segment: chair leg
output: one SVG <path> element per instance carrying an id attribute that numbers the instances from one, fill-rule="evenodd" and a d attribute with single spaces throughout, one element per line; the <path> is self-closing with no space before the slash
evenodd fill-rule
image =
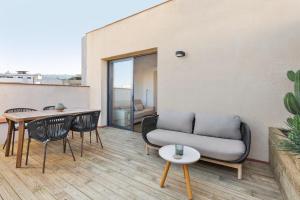
<path id="1" fill-rule="evenodd" d="M 15 131 L 13 131 L 13 135 L 11 136 L 13 136 L 12 141 L 12 146 L 11 155 L 15 154 L 14 153 L 14 149 L 15 137 Z"/>
<path id="2" fill-rule="evenodd" d="M 91 143 L 91 130 L 90 132 L 90 145 Z"/>
<path id="3" fill-rule="evenodd" d="M 46 142 L 44 148 L 44 152 L 43 165 L 42 173 L 46 172 L 45 171 L 45 168 L 46 158 L 47 146 L 48 142 Z"/>
<path id="4" fill-rule="evenodd" d="M 69 147 L 74 161 L 76 161 L 75 156 L 74 155 L 69 141 L 67 137 L 66 139 L 66 143 L 67 142 Z"/>
<path id="5" fill-rule="evenodd" d="M 25 165 L 29 164 L 28 163 L 29 150 L 31 141 L 31 138 L 28 138 L 27 148 L 26 157 Z"/>
<path id="6" fill-rule="evenodd" d="M 7 143 L 7 139 L 6 138 L 4 145 L 3 144 L 3 148 L 4 150 Z"/>
<path id="7" fill-rule="evenodd" d="M 99 140 L 97 136 L 97 132 L 96 134 L 96 142 L 99 143 Z"/>
<path id="8" fill-rule="evenodd" d="M 81 140 L 82 138 L 81 143 L 81 158 L 83 155 L 83 145 L 84 135 L 81 131 L 80 136 L 81 134 Z"/>
<path id="9" fill-rule="evenodd" d="M 149 148 L 147 142 L 145 145 L 146 155 L 149 155 Z"/>
<path id="10" fill-rule="evenodd" d="M 63 139 L 63 153 L 66 153 L 66 139 Z"/>
<path id="11" fill-rule="evenodd" d="M 100 142 L 101 148 L 103 149 L 102 141 L 101 140 L 98 130 L 96 128 L 96 138 L 97 136 Z"/>

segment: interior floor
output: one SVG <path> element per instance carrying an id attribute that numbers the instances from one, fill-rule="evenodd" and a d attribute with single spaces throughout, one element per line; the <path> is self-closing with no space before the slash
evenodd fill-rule
<path id="1" fill-rule="evenodd" d="M 133 131 L 136 132 L 141 133 L 142 131 L 141 126 L 141 122 L 137 122 L 139 123 L 134 124 Z"/>

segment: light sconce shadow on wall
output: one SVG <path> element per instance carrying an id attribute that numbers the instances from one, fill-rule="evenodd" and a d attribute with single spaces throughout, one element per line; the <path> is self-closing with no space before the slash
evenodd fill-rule
<path id="1" fill-rule="evenodd" d="M 176 57 L 185 57 L 186 53 L 183 51 L 176 51 Z"/>

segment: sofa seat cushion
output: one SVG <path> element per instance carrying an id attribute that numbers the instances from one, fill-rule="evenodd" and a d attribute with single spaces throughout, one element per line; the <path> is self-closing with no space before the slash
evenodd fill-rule
<path id="1" fill-rule="evenodd" d="M 194 134 L 195 134 L 214 137 L 232 139 L 239 140 L 241 139 L 241 135 L 240 130 L 241 120 L 239 116 L 235 115 L 216 115 L 201 113 L 196 113 L 195 117 L 195 121 Z"/>
<path id="2" fill-rule="evenodd" d="M 246 149 L 244 143 L 240 140 L 235 140 L 220 138 L 190 134 L 181 132 L 158 129 L 155 129 L 147 134 L 147 138 L 150 143 L 160 146 L 163 146 L 171 144 L 181 144 L 189 146 L 194 148 L 198 150 L 202 156 L 225 161 L 233 161 L 239 159 L 244 153 Z"/>
<path id="3" fill-rule="evenodd" d="M 164 112 L 160 112 L 159 115 L 157 124 L 157 128 L 162 129 L 177 131 L 188 133 L 192 133 L 193 127 L 194 113 L 190 112 L 182 112 L 166 111 L 162 111 Z"/>
<path id="4" fill-rule="evenodd" d="M 140 118 L 150 115 L 154 114 L 154 108 L 146 108 L 140 111 L 135 111 L 134 114 L 134 118 Z"/>

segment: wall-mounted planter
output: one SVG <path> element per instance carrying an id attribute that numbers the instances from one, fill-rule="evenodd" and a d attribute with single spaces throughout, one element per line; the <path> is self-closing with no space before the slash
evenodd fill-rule
<path id="1" fill-rule="evenodd" d="M 270 165 L 273 170 L 275 177 L 279 184 L 283 193 L 284 199 L 289 200 L 300 200 L 300 157 L 292 154 L 286 151 L 280 151 L 276 145 L 283 139 L 287 139 L 285 135 L 277 128 L 269 128 L 269 143 Z"/>

